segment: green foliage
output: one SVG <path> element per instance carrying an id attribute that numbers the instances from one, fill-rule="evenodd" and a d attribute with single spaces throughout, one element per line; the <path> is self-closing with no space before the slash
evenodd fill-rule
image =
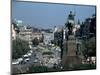
<path id="1" fill-rule="evenodd" d="M 50 55 L 54 53 L 51 52 L 44 52 L 43 55 Z"/>
<path id="2" fill-rule="evenodd" d="M 73 68 L 73 70 L 85 70 L 92 69 L 96 69 L 96 65 L 92 64 L 78 64 L 80 65 L 75 65 Z"/>
<path id="3" fill-rule="evenodd" d="M 19 58 L 20 57 L 24 54 L 27 53 L 28 49 L 29 51 L 28 42 L 22 40 L 17 38 L 17 39 L 12 41 L 12 58 L 15 59 Z"/>
<path id="4" fill-rule="evenodd" d="M 94 37 L 90 39 L 85 43 L 86 48 L 91 49 L 95 49 L 96 47 L 96 41 Z"/>
<path id="5" fill-rule="evenodd" d="M 92 64 L 79 64 L 70 66 L 69 65 L 65 66 L 63 70 L 65 71 L 69 71 L 80 70 L 87 70 L 92 69 L 96 69 L 96 65 Z"/>
<path id="6" fill-rule="evenodd" d="M 35 40 L 32 40 L 33 45 L 36 46 L 39 44 L 39 40 L 36 38 L 33 39 Z"/>
<path id="7" fill-rule="evenodd" d="M 68 65 L 63 67 L 62 69 L 59 67 L 55 67 L 49 68 L 45 66 L 34 66 L 30 67 L 28 73 L 38 73 L 49 72 L 53 72 L 66 71 L 70 71 L 79 70 L 83 70 L 96 69 L 96 65 L 92 64 L 78 64 L 76 65 L 71 65 L 73 66 Z"/>
<path id="8" fill-rule="evenodd" d="M 29 68 L 29 72 L 31 73 L 35 73 L 46 72 L 48 71 L 48 68 L 45 66 L 33 66 Z"/>
<path id="9" fill-rule="evenodd" d="M 83 55 L 92 56 L 96 56 L 96 41 L 95 37 L 94 37 L 90 38 L 90 39 L 83 42 L 84 48 L 83 53 L 85 54 Z"/>

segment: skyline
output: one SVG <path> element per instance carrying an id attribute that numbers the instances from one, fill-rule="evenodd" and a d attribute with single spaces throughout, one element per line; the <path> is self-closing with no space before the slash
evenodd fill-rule
<path id="1" fill-rule="evenodd" d="M 83 5 L 79 5 L 63 4 L 48 3 L 44 3 L 30 2 L 19 2 L 13 1 L 12 4 L 12 19 L 22 20 L 24 24 L 26 24 L 37 27 L 47 28 L 51 28 L 55 26 L 64 26 L 65 22 L 66 24 L 67 18 L 67 17 L 70 11 L 73 11 L 71 12 L 75 13 L 76 17 L 75 15 L 75 20 L 77 23 L 78 19 L 82 22 L 84 22 L 85 19 L 92 16 L 92 15 L 96 13 L 96 9 L 95 11 L 96 7 L 94 6 Z"/>

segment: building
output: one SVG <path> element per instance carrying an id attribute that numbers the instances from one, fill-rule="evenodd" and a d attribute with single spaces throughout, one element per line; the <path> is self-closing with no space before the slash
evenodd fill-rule
<path id="1" fill-rule="evenodd" d="M 28 30 L 27 26 L 24 26 L 20 28 L 20 31 L 18 37 L 23 40 L 28 41 L 32 40 L 32 29 L 31 28 L 29 29 Z"/>
<path id="2" fill-rule="evenodd" d="M 43 34 L 44 40 L 43 41 L 45 45 L 46 45 L 50 44 L 53 39 L 54 41 L 54 33 L 50 32 L 52 33 L 48 33 L 44 32 Z"/>
<path id="3" fill-rule="evenodd" d="M 84 36 L 88 38 L 92 36 L 95 36 L 96 38 L 96 16 L 94 14 L 94 16 L 87 18 L 82 24 L 80 28 L 80 35 L 83 36 Z"/>
<path id="4" fill-rule="evenodd" d="M 39 41 L 40 42 L 41 42 L 43 38 L 43 34 L 40 32 L 34 31 L 32 27 L 28 26 L 21 26 L 20 31 L 18 37 L 21 39 L 29 42 L 29 46 L 31 50 L 32 46 L 33 43 L 32 42 L 36 37 Z"/>
<path id="5" fill-rule="evenodd" d="M 44 35 L 40 32 L 33 32 L 32 35 L 32 39 L 38 38 L 36 39 L 41 40 L 42 40 L 43 36 Z"/>
<path id="6" fill-rule="evenodd" d="M 12 39 L 13 40 L 15 40 L 17 36 L 17 33 L 19 33 L 18 26 L 17 28 L 16 24 L 12 23 L 11 27 Z"/>
<path id="7" fill-rule="evenodd" d="M 75 24 L 73 28 L 73 34 L 76 35 L 76 32 L 80 29 L 80 25 L 79 24 Z"/>

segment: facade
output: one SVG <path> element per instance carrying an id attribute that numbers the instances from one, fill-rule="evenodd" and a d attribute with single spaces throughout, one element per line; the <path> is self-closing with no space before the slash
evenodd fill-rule
<path id="1" fill-rule="evenodd" d="M 48 33 L 44 32 L 43 34 L 44 40 L 43 41 L 45 45 L 46 43 L 46 45 L 51 43 L 52 40 L 54 40 L 54 33 Z"/>
<path id="2" fill-rule="evenodd" d="M 33 32 L 33 29 L 31 28 L 27 28 L 27 26 L 22 26 L 24 27 L 21 27 L 19 35 L 20 39 L 21 37 L 22 39 L 27 41 L 32 40 L 35 38 L 37 38 L 39 41 L 41 39 L 43 35 L 42 34 L 41 32 Z"/>
<path id="3" fill-rule="evenodd" d="M 33 32 L 32 35 L 32 39 L 37 38 L 39 40 L 41 40 L 43 38 L 43 34 L 40 32 Z"/>
<path id="4" fill-rule="evenodd" d="M 92 16 L 92 17 L 87 18 L 84 23 L 83 22 L 80 28 L 80 35 L 82 36 L 89 37 L 91 35 L 96 36 L 96 16 Z"/>
<path id="5" fill-rule="evenodd" d="M 32 29 L 26 29 L 26 27 L 22 27 L 20 30 L 18 37 L 23 40 L 29 41 L 30 39 L 31 41 L 32 36 L 31 38 L 32 34 Z"/>
<path id="6" fill-rule="evenodd" d="M 17 34 L 19 31 L 17 27 L 13 22 L 11 26 L 12 30 L 11 28 L 12 37 L 12 40 L 15 40 L 17 36 Z"/>
<path id="7" fill-rule="evenodd" d="M 12 38 L 13 40 L 16 39 L 16 32 L 14 28 L 14 25 L 12 23 Z"/>

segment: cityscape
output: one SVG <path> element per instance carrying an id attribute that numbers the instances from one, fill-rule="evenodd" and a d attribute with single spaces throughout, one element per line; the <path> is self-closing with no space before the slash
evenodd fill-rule
<path id="1" fill-rule="evenodd" d="M 12 69 L 12 74 L 22 74 L 35 73 L 54 72 L 68 71 L 85 70 L 96 69 L 96 8 L 95 6 L 83 5 L 57 4 L 50 3 L 46 3 L 22 2 L 18 2 L 14 1 L 13 0 L 12 5 L 14 5 L 12 9 L 12 18 L 11 29 L 12 49 L 12 63 L 11 61 Z M 62 10 L 63 8 L 64 5 L 64 12 L 63 11 L 59 12 L 56 12 L 56 10 Z M 25 7 L 25 4 L 29 8 L 24 10 L 23 7 L 24 6 Z M 57 14 L 62 12 L 63 13 L 65 13 L 65 16 L 61 14 Z M 28 17 L 28 16 L 32 16 L 30 15 L 35 15 L 35 17 Z M 51 10 L 51 6 L 54 11 L 48 12 Z M 68 10 L 65 10 L 65 7 L 69 7 Z M 35 10 L 39 10 L 41 12 L 35 12 Z M 21 8 L 18 8 L 17 3 L 21 5 L 18 6 Z M 31 13 L 33 14 L 23 14 L 27 12 L 27 13 Z M 21 3 L 26 3 L 22 5 L 22 7 Z M 27 10 L 31 10 L 33 13 Z M 36 18 L 36 15 L 38 15 L 38 18 Z M 18 13 L 23 13 L 19 15 Z M 40 6 L 39 8 L 36 6 Z M 35 18 L 35 22 L 34 20 L 33 18 Z M 50 15 L 47 17 L 45 16 Z M 33 10 L 31 8 L 30 7 L 33 8 Z M 26 19 L 30 18 L 29 19 L 29 20 Z M 53 7 L 56 6 L 55 8 Z M 16 7 L 16 10 L 13 9 L 15 9 Z M 19 10 L 20 10 L 22 11 L 18 11 Z M 48 13 L 50 14 L 45 14 Z M 27 18 L 24 17 L 26 17 L 27 15 Z M 45 17 L 40 17 L 43 16 Z M 59 18 L 57 17 L 60 16 Z M 65 17 L 60 17 L 63 16 Z M 60 21 L 63 20 L 65 21 Z M 41 9 L 42 7 L 42 11 Z M 83 17 L 82 15 L 83 13 Z"/>

